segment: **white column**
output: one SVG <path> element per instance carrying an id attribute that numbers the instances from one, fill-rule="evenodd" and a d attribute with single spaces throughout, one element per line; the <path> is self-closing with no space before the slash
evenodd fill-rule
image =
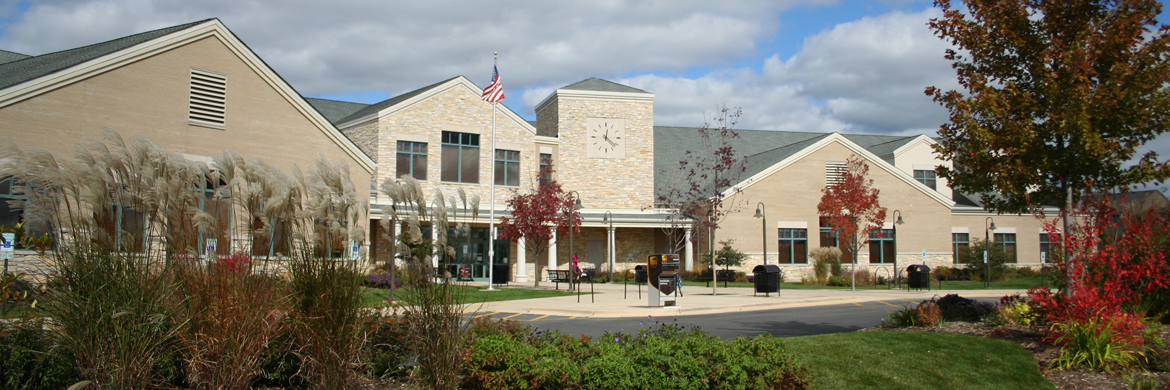
<path id="1" fill-rule="evenodd" d="M 609 226 L 607 237 L 607 256 L 608 270 L 611 275 L 615 272 L 615 253 L 616 249 L 615 240 L 615 228 Z"/>
<path id="2" fill-rule="evenodd" d="M 517 242 L 517 256 L 515 276 L 515 281 L 518 283 L 528 281 L 526 266 L 526 249 L 525 245 L 526 241 L 523 237 L 520 237 Z"/>
<path id="3" fill-rule="evenodd" d="M 557 238 L 556 231 L 554 228 L 549 239 L 548 258 L 548 266 L 547 270 L 553 270 L 557 269 Z M 535 260 L 539 262 L 539 259 Z"/>
<path id="4" fill-rule="evenodd" d="M 692 229 L 688 227 L 685 230 L 685 257 L 686 259 L 685 270 L 690 271 L 694 271 L 693 247 L 692 240 Z"/>

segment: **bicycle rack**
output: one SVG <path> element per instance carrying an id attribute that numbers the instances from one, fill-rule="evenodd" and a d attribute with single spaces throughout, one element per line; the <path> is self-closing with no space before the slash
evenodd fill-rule
<path id="1" fill-rule="evenodd" d="M 879 279 L 879 272 L 884 272 L 888 278 L 890 275 L 890 271 L 885 267 L 880 267 L 874 270 L 874 283 L 875 281 L 874 289 L 878 288 L 877 287 L 877 282 Z M 893 281 L 888 279 L 887 285 L 888 289 L 892 289 L 892 285 Z"/>

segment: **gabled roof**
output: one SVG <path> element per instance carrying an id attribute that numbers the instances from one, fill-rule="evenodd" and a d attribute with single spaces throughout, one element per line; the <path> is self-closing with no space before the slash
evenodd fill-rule
<path id="1" fill-rule="evenodd" d="M 0 64 L 6 63 L 23 59 L 31 57 L 32 56 L 3 50 L 0 50 Z"/>
<path id="2" fill-rule="evenodd" d="M 232 32 L 216 18 L 190 23 L 137 34 L 92 45 L 22 59 L 0 65 L 0 109 L 46 92 L 51 91 L 202 39 L 213 38 L 223 44 L 327 137 L 345 152 L 366 172 L 374 173 L 377 165 L 351 141 L 347 138 Z"/>
<path id="3" fill-rule="evenodd" d="M 560 88 L 568 90 L 582 90 L 608 92 L 635 93 L 649 93 L 645 91 L 610 81 L 592 77 Z"/>
<path id="4" fill-rule="evenodd" d="M 945 204 L 952 203 L 944 197 L 919 183 L 881 159 L 880 156 L 893 153 L 900 148 L 916 140 L 921 136 L 893 136 L 756 130 L 735 130 L 738 137 L 729 140 L 729 145 L 745 157 L 745 170 L 734 185 L 743 185 L 747 181 L 768 175 L 767 171 L 771 170 L 800 154 L 806 154 L 821 147 L 827 142 L 834 139 L 859 152 L 877 159 L 882 168 L 896 174 L 910 185 L 921 186 L 920 190 L 929 191 L 928 195 Z M 700 152 L 703 148 L 699 128 L 654 126 L 655 152 L 655 196 L 665 194 L 673 180 L 678 180 L 672 174 L 687 151 Z"/>
<path id="5" fill-rule="evenodd" d="M 306 97 L 305 100 L 327 119 L 332 123 L 336 124 L 344 118 L 366 107 L 370 106 L 369 104 L 349 102 L 316 98 L 310 98 Z"/>
<path id="6" fill-rule="evenodd" d="M 204 23 L 213 19 L 206 19 L 200 21 L 146 32 L 86 46 L 35 56 L 0 64 L 0 89 L 5 88 L 40 77 L 61 71 L 91 60 L 179 31 Z"/>
<path id="7" fill-rule="evenodd" d="M 351 122 L 367 116 L 375 116 L 379 111 L 393 106 L 438 87 L 446 83 L 459 78 L 463 76 L 456 76 L 431 85 L 426 86 L 388 99 L 380 102 L 369 105 L 361 109 L 356 111 L 345 117 L 332 123 L 339 125 L 343 123 Z"/>

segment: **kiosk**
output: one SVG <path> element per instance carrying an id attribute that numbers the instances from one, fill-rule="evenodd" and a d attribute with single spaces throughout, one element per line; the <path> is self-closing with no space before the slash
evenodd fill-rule
<path id="1" fill-rule="evenodd" d="M 668 306 L 675 306 L 676 302 L 676 274 L 679 269 L 679 256 L 676 254 L 654 254 L 648 256 L 647 267 L 647 277 L 650 288 L 648 296 L 649 300 L 649 306 L 653 307 Z"/>

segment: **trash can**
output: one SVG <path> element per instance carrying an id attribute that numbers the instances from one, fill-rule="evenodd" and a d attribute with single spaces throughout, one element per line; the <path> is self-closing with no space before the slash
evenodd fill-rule
<path id="1" fill-rule="evenodd" d="M 491 283 L 496 285 L 505 284 L 509 284 L 511 271 L 510 270 L 510 264 L 504 263 L 506 264 L 492 264 L 492 272 Z"/>
<path id="2" fill-rule="evenodd" d="M 770 264 L 760 265 L 753 267 L 755 293 L 764 292 L 764 293 L 779 292 L 780 276 L 782 272 L 778 266 Z"/>
<path id="3" fill-rule="evenodd" d="M 635 283 L 640 284 L 648 283 L 647 282 L 648 277 L 646 265 L 639 265 L 635 267 Z"/>
<path id="4" fill-rule="evenodd" d="M 930 289 L 930 269 L 927 265 L 910 265 L 907 269 L 907 284 L 909 289 L 921 289 L 923 288 Z"/>

